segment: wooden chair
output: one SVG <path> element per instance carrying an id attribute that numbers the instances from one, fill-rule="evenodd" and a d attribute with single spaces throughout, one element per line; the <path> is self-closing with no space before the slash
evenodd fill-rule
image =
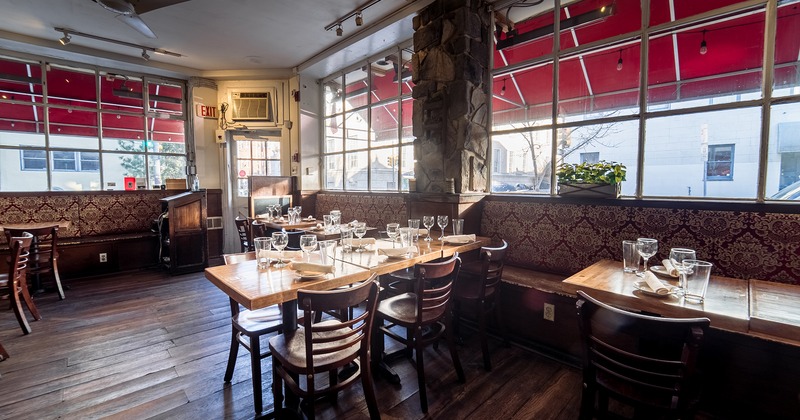
<path id="1" fill-rule="evenodd" d="M 58 234 L 58 225 L 39 228 L 13 229 L 9 228 L 4 230 L 9 241 L 11 237 L 21 237 L 26 231 L 34 236 L 30 249 L 30 255 L 27 270 L 28 277 L 35 276 L 34 286 L 38 287 L 41 275 L 49 273 L 53 274 L 55 284 L 60 300 L 66 299 L 63 289 L 58 269 L 58 258 L 59 256 L 57 248 Z"/>
<path id="2" fill-rule="evenodd" d="M 410 356 L 412 349 L 416 362 L 421 408 L 426 414 L 428 407 L 424 367 L 423 349 L 429 344 L 434 344 L 444 335 L 446 336 L 451 357 L 460 382 L 465 382 L 464 373 L 457 353 L 452 331 L 451 292 L 459 272 L 461 261 L 457 253 L 444 262 L 417 264 L 414 269 L 416 281 L 413 292 L 400 294 L 381 301 L 376 315 L 377 335 L 373 343 L 373 357 L 380 357 L 383 353 L 383 336 L 386 335 L 404 344 L 406 348 L 397 353 L 384 357 L 384 362 L 398 355 Z M 401 336 L 390 329 L 395 326 L 400 326 L 406 328 L 406 337 Z M 382 325 L 385 320 L 388 325 Z"/>
<path id="3" fill-rule="evenodd" d="M 2 345 L 2 343 L 0 343 L 0 361 L 4 361 L 4 360 L 9 358 L 10 357 L 9 355 Z"/>
<path id="4" fill-rule="evenodd" d="M 268 350 L 262 351 L 260 342 L 261 336 L 277 332 L 282 329 L 282 321 L 280 309 L 278 305 L 252 311 L 240 308 L 239 303 L 230 298 L 230 305 L 232 317 L 232 333 L 228 361 L 224 378 L 224 382 L 230 382 L 233 375 L 240 345 L 250 353 L 254 406 L 256 413 L 260 413 L 263 409 L 262 394 L 262 378 L 261 360 L 271 355 Z M 222 255 L 226 265 L 235 264 L 255 259 L 255 251 L 237 254 Z"/>
<path id="5" fill-rule="evenodd" d="M 32 330 L 22 309 L 23 301 L 36 321 L 41 319 L 39 312 L 29 292 L 26 277 L 27 265 L 31 259 L 30 250 L 33 239 L 33 235 L 27 232 L 17 236 L 10 237 L 8 241 L 10 247 L 9 268 L 9 273 L 0 276 L 0 295 L 8 294 L 12 309 L 24 334 L 29 334 Z"/>
<path id="6" fill-rule="evenodd" d="M 698 393 L 697 357 L 710 322 L 708 318 L 689 318 L 683 319 L 648 316 L 621 310 L 598 301 L 579 290 L 577 307 L 584 350 L 583 361 L 583 389 L 580 418 L 608 417 L 609 396 L 624 406 L 632 406 L 637 418 L 691 418 Z"/>
<path id="7" fill-rule="evenodd" d="M 241 248 L 241 252 L 245 252 L 252 251 L 251 244 L 251 236 L 250 225 L 247 218 L 238 217 L 234 220 L 236 226 Z"/>
<path id="8" fill-rule="evenodd" d="M 321 396 L 333 396 L 360 377 L 369 413 L 371 419 L 380 419 L 370 366 L 369 353 L 373 322 L 378 301 L 378 285 L 373 274 L 369 280 L 350 288 L 327 291 L 298 290 L 298 304 L 304 313 L 302 326 L 294 332 L 275 336 L 270 339 L 270 347 L 273 357 L 273 382 L 272 389 L 276 410 L 283 404 L 282 384 L 304 400 L 302 406 L 308 418 L 314 418 L 314 400 Z M 314 313 L 348 308 L 366 302 L 365 311 L 350 321 L 331 320 L 313 323 Z M 336 371 L 354 363 L 357 368 L 354 372 L 340 381 Z M 315 375 L 328 373 L 328 386 L 320 388 Z M 305 379 L 305 388 L 299 380 L 300 375 Z"/>
<path id="9" fill-rule="evenodd" d="M 461 312 L 467 308 L 475 312 L 477 320 L 485 369 L 491 372 L 491 364 L 488 345 L 487 331 L 487 316 L 493 314 L 497 317 L 498 313 L 496 309 L 506 253 L 508 249 L 508 244 L 504 239 L 502 245 L 498 247 L 481 247 L 479 260 L 463 264 L 459 273 L 459 279 L 454 290 L 454 330 L 457 334 Z M 497 323 L 498 327 L 502 329 L 502 324 L 498 318 Z"/>

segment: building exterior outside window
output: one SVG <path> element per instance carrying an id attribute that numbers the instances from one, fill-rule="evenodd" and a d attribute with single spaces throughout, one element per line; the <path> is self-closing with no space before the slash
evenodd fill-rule
<path id="1" fill-rule="evenodd" d="M 186 147 L 185 82 L 119 72 L 100 68 L 0 56 L 0 191 L 95 190 L 123 190 L 125 177 L 139 178 L 150 188 L 164 184 L 167 178 L 186 179 Z"/>

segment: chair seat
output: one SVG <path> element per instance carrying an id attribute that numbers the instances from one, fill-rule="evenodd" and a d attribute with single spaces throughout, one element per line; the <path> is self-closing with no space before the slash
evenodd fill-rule
<path id="1" fill-rule="evenodd" d="M 256 310 L 242 310 L 237 315 L 232 318 L 232 322 L 243 330 L 250 334 L 261 334 L 279 329 L 282 322 L 282 314 L 277 304 L 269 307 Z"/>
<path id="2" fill-rule="evenodd" d="M 461 300 L 479 300 L 483 286 L 482 279 L 476 276 L 466 275 L 462 272 L 459 276 L 459 280 L 454 287 L 455 298 Z M 487 297 L 490 297 L 494 293 L 494 289 L 486 289 Z"/>
<path id="3" fill-rule="evenodd" d="M 415 293 L 403 293 L 380 301 L 378 307 L 378 311 L 381 315 L 381 317 L 397 324 L 407 326 L 415 323 L 417 315 L 417 297 Z M 425 312 L 422 320 L 422 325 L 426 325 L 432 323 L 441 318 L 445 310 L 445 306 L 439 310 L 434 310 Z"/>
<path id="4" fill-rule="evenodd" d="M 472 261 L 463 263 L 460 271 L 460 275 L 471 275 L 480 276 L 482 271 L 482 267 L 483 261 L 481 260 Z M 499 268 L 501 264 L 499 262 L 491 261 L 489 263 L 489 270 L 491 271 L 495 270 Z"/>
<path id="5" fill-rule="evenodd" d="M 269 344 L 273 357 L 279 360 L 282 365 L 294 367 L 301 370 L 307 368 L 306 357 L 305 328 L 301 326 L 292 333 L 279 335 L 270 338 Z M 348 346 L 337 352 L 315 355 L 313 362 L 316 370 L 324 370 L 341 366 L 343 360 L 351 361 L 359 351 L 359 346 Z M 319 343 L 315 345 L 315 349 L 322 349 L 342 346 L 353 341 L 338 340 L 327 343 Z M 331 331 L 314 333 L 316 338 L 334 337 L 342 333 L 341 329 Z M 337 320 L 327 320 L 313 325 L 317 326 L 329 326 L 343 323 Z M 357 340 L 358 336 L 353 338 Z"/>

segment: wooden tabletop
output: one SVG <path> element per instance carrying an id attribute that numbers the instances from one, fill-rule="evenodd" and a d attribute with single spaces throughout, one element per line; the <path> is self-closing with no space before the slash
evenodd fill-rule
<path id="1" fill-rule="evenodd" d="M 621 261 L 602 260 L 563 281 L 563 289 L 571 293 L 582 290 L 589 295 L 609 304 L 636 311 L 642 311 L 668 317 L 684 318 L 691 317 L 706 317 L 710 319 L 712 327 L 731 331 L 747 333 L 749 329 L 748 284 L 746 280 L 715 276 L 711 277 L 704 303 L 698 304 L 687 302 L 683 298 L 670 295 L 666 297 L 656 297 L 644 294 L 633 287 L 634 282 L 641 279 L 632 273 L 623 273 Z M 676 281 L 666 281 L 676 286 Z"/>
<path id="2" fill-rule="evenodd" d="M 63 221 L 40 222 L 20 223 L 9 223 L 0 225 L 0 233 L 4 232 L 4 228 L 17 229 L 36 229 L 49 227 L 54 226 L 64 229 L 71 227 L 71 221 L 67 221 L 61 220 Z"/>
<path id="3" fill-rule="evenodd" d="M 290 224 L 286 221 L 272 221 L 265 219 L 256 218 L 257 221 L 264 224 L 268 227 L 274 229 L 307 229 L 312 227 L 316 227 L 318 221 L 315 219 L 310 220 L 305 218 L 301 219 L 298 223 Z"/>
<path id="4" fill-rule="evenodd" d="M 750 311 L 750 332 L 758 334 L 764 334 L 775 338 L 781 341 L 786 341 L 794 345 L 800 345 L 800 286 L 752 279 L 749 281 Z"/>

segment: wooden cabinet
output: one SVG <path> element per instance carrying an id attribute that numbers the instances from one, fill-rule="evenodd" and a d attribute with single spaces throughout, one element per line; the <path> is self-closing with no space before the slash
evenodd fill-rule
<path id="1" fill-rule="evenodd" d="M 160 230 L 160 241 L 161 247 L 160 260 L 169 270 L 171 274 L 202 271 L 207 265 L 208 259 L 207 234 L 207 217 L 206 194 L 204 190 L 196 192 L 188 192 L 161 199 L 164 214 Z"/>

